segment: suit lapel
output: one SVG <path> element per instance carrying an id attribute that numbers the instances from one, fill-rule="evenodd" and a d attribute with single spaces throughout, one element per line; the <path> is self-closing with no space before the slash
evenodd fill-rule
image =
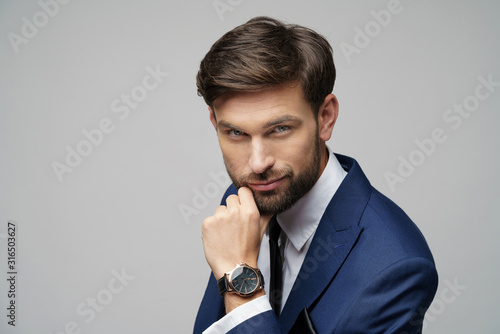
<path id="1" fill-rule="evenodd" d="M 309 308 L 328 286 L 333 279 L 354 246 L 362 230 L 358 225 L 361 216 L 367 204 L 372 188 L 355 160 L 337 154 L 340 164 L 349 172 L 335 194 L 322 217 L 312 242 L 293 287 L 284 307 L 279 320 L 285 332 L 288 332 L 293 325 L 297 317 L 304 307 Z"/>
<path id="2" fill-rule="evenodd" d="M 333 278 L 345 260 L 355 243 L 361 230 L 356 226 L 346 230 L 336 232 L 332 229 L 332 225 L 325 221 L 329 218 L 324 216 L 318 228 L 310 248 L 296 280 L 280 317 L 280 321 L 286 333 L 292 326 L 301 310 L 305 307 L 310 307 L 313 302 L 317 299 Z"/>

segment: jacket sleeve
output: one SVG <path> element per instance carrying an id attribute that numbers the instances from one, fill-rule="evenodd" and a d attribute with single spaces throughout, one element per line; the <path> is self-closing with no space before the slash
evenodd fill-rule
<path id="1" fill-rule="evenodd" d="M 424 258 L 408 258 L 391 265 L 376 276 L 354 297 L 349 307 L 345 312 L 334 332 L 339 333 L 381 333 L 414 334 L 422 332 L 423 318 L 437 290 L 438 278 L 434 263 Z"/>
<path id="2" fill-rule="evenodd" d="M 238 325 L 227 333 L 234 334 L 244 333 L 251 334 L 260 334 L 264 333 L 269 334 L 275 334 L 282 333 L 282 331 L 277 318 L 274 312 L 271 310 L 259 314 Z"/>
<path id="3" fill-rule="evenodd" d="M 256 299 L 237 308 L 225 316 L 223 299 L 219 294 L 213 274 L 211 274 L 206 290 L 197 315 L 193 332 L 194 334 L 211 333 L 282 333 L 277 319 L 267 299 L 267 296 L 263 296 Z"/>

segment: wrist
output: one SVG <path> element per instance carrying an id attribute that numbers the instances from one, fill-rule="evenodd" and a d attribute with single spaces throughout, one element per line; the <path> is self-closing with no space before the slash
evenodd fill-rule
<path id="1" fill-rule="evenodd" d="M 229 293 L 225 293 L 224 296 L 224 301 L 226 314 L 230 313 L 232 311 L 238 307 L 265 295 L 265 293 L 264 288 L 260 290 L 255 292 L 253 295 L 249 296 L 241 296 L 237 294 Z"/>

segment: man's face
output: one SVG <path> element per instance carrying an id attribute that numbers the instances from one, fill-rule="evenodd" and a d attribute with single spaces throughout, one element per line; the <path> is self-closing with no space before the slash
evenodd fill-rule
<path id="1" fill-rule="evenodd" d="M 211 120 L 217 131 L 220 146 L 228 173 L 236 187 L 247 187 L 252 190 L 258 209 L 262 215 L 277 214 L 286 210 L 311 189 L 326 164 L 325 157 L 321 154 L 317 120 L 312 111 L 310 106 L 303 96 L 301 85 L 282 85 L 276 88 L 256 92 L 234 93 L 222 96 L 215 100 L 213 106 L 216 116 L 211 115 Z"/>

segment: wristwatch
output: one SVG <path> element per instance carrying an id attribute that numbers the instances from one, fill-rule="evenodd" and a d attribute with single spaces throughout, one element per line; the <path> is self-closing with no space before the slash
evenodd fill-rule
<path id="1" fill-rule="evenodd" d="M 233 292 L 238 294 L 241 296 L 249 296 L 253 294 L 264 287 L 264 279 L 259 269 L 251 267 L 244 263 L 240 263 L 231 271 L 224 274 L 217 282 L 218 288 L 221 295 L 226 292 Z"/>

